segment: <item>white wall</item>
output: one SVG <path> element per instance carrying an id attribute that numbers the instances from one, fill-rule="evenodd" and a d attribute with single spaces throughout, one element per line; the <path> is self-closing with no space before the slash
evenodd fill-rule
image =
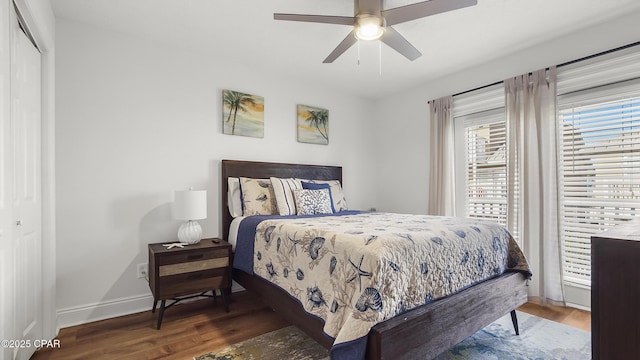
<path id="1" fill-rule="evenodd" d="M 57 61 L 56 66 L 56 129 L 57 235 L 57 296 L 59 320 L 62 327 L 131 312 L 151 309 L 151 301 L 148 283 L 135 277 L 137 264 L 147 262 L 147 243 L 174 241 L 179 223 L 171 218 L 170 205 L 173 191 L 191 186 L 208 191 L 209 217 L 201 222 L 205 236 L 220 236 L 220 160 L 231 159 L 342 165 L 344 173 L 344 189 L 350 208 L 367 208 L 375 206 L 375 185 L 370 180 L 373 169 L 370 163 L 372 129 L 369 125 L 372 101 L 312 87 L 297 81 L 259 72 L 233 64 L 233 55 L 222 51 L 216 56 L 185 52 L 105 30 L 59 19 L 56 24 Z M 222 134 L 221 92 L 224 88 L 265 96 L 265 137 L 261 139 Z M 328 146 L 297 143 L 296 138 L 296 107 L 298 103 L 324 107 L 330 110 L 330 142 Z"/>
<path id="2" fill-rule="evenodd" d="M 545 44 L 538 44 L 527 49 L 466 70 L 427 82 L 416 88 L 402 92 L 376 103 L 374 142 L 387 145 L 376 149 L 377 167 L 384 170 L 377 175 L 379 188 L 377 200 L 378 210 L 384 211 L 418 213 L 427 213 L 429 166 L 429 122 L 428 100 L 461 92 L 500 81 L 513 76 L 566 62 L 639 41 L 637 27 L 640 22 L 640 10 L 619 18 L 573 33 L 562 36 Z M 392 191 L 382 191 L 385 189 L 395 189 Z"/>

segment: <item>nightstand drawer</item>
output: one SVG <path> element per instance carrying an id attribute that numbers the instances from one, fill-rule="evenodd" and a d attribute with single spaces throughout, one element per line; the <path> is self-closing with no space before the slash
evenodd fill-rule
<path id="1" fill-rule="evenodd" d="M 202 260 L 179 263 L 172 263 L 169 265 L 163 265 L 159 266 L 159 276 L 162 277 L 186 273 L 201 271 L 209 269 L 226 268 L 229 264 L 229 258 L 225 256 L 226 257 L 208 259 Z"/>
<path id="2" fill-rule="evenodd" d="M 229 249 L 203 249 L 203 250 L 183 252 L 178 252 L 174 254 L 165 254 L 158 258 L 158 265 L 161 266 L 165 265 L 186 263 L 191 262 L 200 261 L 208 259 L 223 258 L 229 258 Z"/>
<path id="3" fill-rule="evenodd" d="M 231 286 L 226 268 L 219 268 L 202 271 L 185 273 L 163 277 L 162 283 L 159 287 L 159 291 L 158 298 L 164 298 L 175 297 L 194 293 L 208 291 L 219 288 L 226 288 Z"/>

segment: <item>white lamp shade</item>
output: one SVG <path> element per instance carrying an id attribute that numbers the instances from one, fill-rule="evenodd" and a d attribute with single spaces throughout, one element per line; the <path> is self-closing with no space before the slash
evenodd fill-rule
<path id="1" fill-rule="evenodd" d="M 175 218 L 179 220 L 192 220 L 205 219 L 207 216 L 207 203 L 206 190 L 186 190 L 184 191 L 175 191 L 174 195 L 173 212 Z"/>

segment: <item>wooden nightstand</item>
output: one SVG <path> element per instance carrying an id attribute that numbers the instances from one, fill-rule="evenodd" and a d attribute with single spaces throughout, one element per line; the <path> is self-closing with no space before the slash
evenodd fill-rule
<path id="1" fill-rule="evenodd" d="M 160 309 L 156 329 L 160 329 L 165 309 L 171 307 L 179 301 L 200 296 L 216 297 L 216 290 L 219 289 L 223 300 L 225 311 L 229 311 L 226 295 L 226 290 L 231 288 L 231 245 L 223 240 L 215 239 L 202 239 L 198 244 L 186 245 L 182 248 L 167 249 L 162 243 L 149 244 L 149 284 L 154 297 L 154 302 L 152 312 L 156 310 L 157 302 L 161 301 Z M 174 300 L 171 304 L 165 306 L 166 300 Z M 212 291 L 212 295 L 206 295 L 208 291 Z"/>

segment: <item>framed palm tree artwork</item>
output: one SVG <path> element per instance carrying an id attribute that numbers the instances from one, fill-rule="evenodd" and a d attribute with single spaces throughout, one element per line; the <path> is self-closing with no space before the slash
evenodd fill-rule
<path id="1" fill-rule="evenodd" d="M 223 133 L 227 134 L 253 137 L 264 138 L 264 99 L 263 97 L 230 90 L 223 90 Z"/>
<path id="2" fill-rule="evenodd" d="M 329 111 L 326 109 L 305 105 L 298 104 L 297 107 L 297 134 L 299 142 L 325 145 L 329 143 Z"/>

